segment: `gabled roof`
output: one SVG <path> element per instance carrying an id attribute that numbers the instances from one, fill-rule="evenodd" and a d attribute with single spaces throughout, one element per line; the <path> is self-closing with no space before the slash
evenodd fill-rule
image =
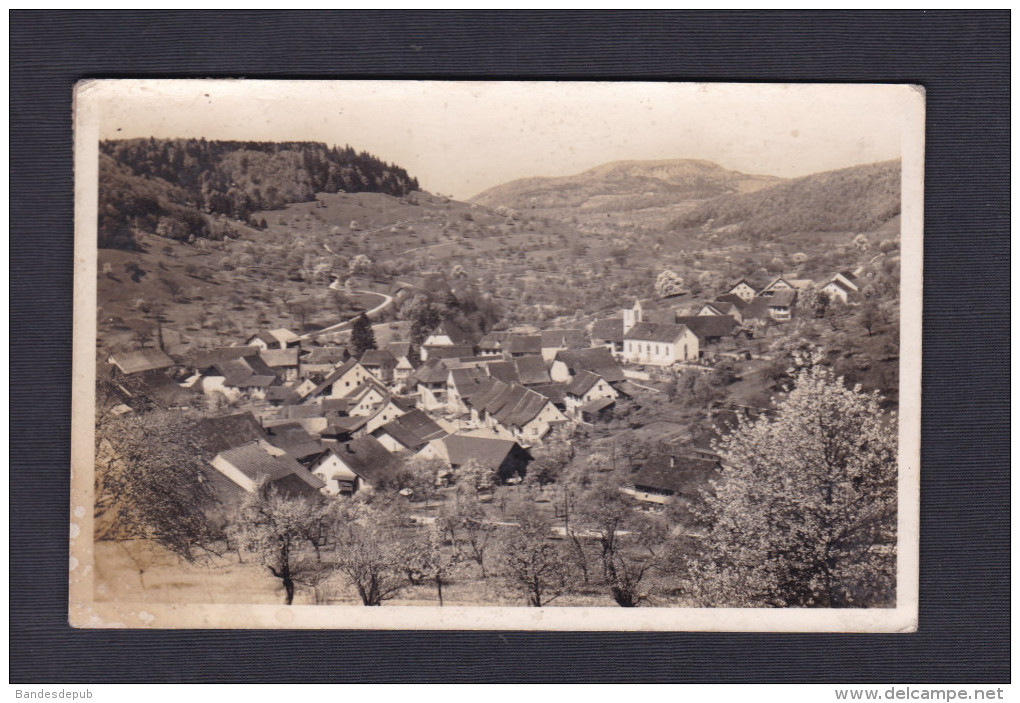
<path id="1" fill-rule="evenodd" d="M 670 343 L 677 341 L 683 334 L 687 328 L 682 325 L 662 323 L 639 322 L 625 333 L 625 338 L 634 340 L 655 342 Z"/>
<path id="2" fill-rule="evenodd" d="M 728 315 L 735 310 L 739 312 L 740 308 L 731 302 L 718 300 L 704 303 L 699 309 L 705 309 L 706 307 L 721 315 Z M 683 316 L 677 316 L 677 324 L 683 324 L 681 318 Z"/>
<path id="3" fill-rule="evenodd" d="M 610 383 L 615 383 L 625 380 L 626 376 L 613 356 L 611 351 L 605 347 L 593 347 L 593 348 L 574 350 L 562 350 L 556 353 L 555 360 L 564 363 L 571 374 L 575 374 L 580 370 L 587 370 L 600 376 Z"/>
<path id="4" fill-rule="evenodd" d="M 278 328 L 270 331 L 270 334 L 281 343 L 285 344 L 289 344 L 300 341 L 300 337 L 289 329 L 283 328 Z"/>
<path id="5" fill-rule="evenodd" d="M 266 391 L 266 399 L 272 401 L 279 401 L 286 405 L 295 405 L 300 401 L 300 397 L 292 388 L 284 386 L 271 386 Z"/>
<path id="6" fill-rule="evenodd" d="M 358 361 L 352 358 L 342 364 L 331 371 L 323 380 L 309 395 L 312 396 L 318 395 L 357 366 L 360 365 Z"/>
<path id="7" fill-rule="evenodd" d="M 699 488 L 708 487 L 708 482 L 719 474 L 720 463 L 711 460 L 660 454 L 652 455 L 645 463 L 631 478 L 631 483 L 690 496 L 697 492 Z"/>
<path id="8" fill-rule="evenodd" d="M 382 368 L 391 368 L 397 366 L 397 360 L 389 350 L 385 349 L 371 349 L 365 351 L 362 356 L 360 362 L 366 368 L 373 368 L 377 367 Z"/>
<path id="9" fill-rule="evenodd" d="M 442 446 L 441 452 L 445 455 L 449 463 L 454 466 L 461 466 L 473 460 L 486 467 L 494 469 L 499 468 L 509 454 L 516 449 L 524 452 L 516 442 L 512 440 L 476 437 L 460 435 L 452 435 L 438 441 Z"/>
<path id="10" fill-rule="evenodd" d="M 701 341 L 710 338 L 732 336 L 734 330 L 737 326 L 736 320 L 728 315 L 701 315 L 677 318 L 677 323 L 687 326 Z"/>
<path id="11" fill-rule="evenodd" d="M 306 431 L 301 423 L 297 422 L 289 422 L 275 425 L 267 430 L 268 437 L 268 441 L 275 446 L 283 449 L 315 441 L 315 438 Z"/>
<path id="12" fill-rule="evenodd" d="M 218 457 L 232 465 L 247 477 L 254 481 L 264 478 L 271 483 L 277 484 L 282 483 L 288 488 L 293 488 L 316 491 L 326 486 L 322 481 L 309 472 L 294 459 L 283 454 L 265 440 L 257 440 L 218 453 Z M 299 485 L 303 482 L 304 486 Z"/>
<path id="13" fill-rule="evenodd" d="M 740 278 L 727 287 L 727 292 L 733 291 L 735 289 L 743 283 L 749 287 L 753 290 L 757 291 L 753 283 L 746 278 Z"/>
<path id="14" fill-rule="evenodd" d="M 225 416 L 204 418 L 195 423 L 192 429 L 192 435 L 203 457 L 209 459 L 213 457 L 218 453 L 230 448 L 256 440 L 266 440 L 267 436 L 264 430 L 251 412 L 245 412 Z"/>
<path id="15" fill-rule="evenodd" d="M 504 332 L 490 332 L 482 337 L 477 346 L 480 350 L 493 351 L 500 351 L 510 333 Z"/>
<path id="16" fill-rule="evenodd" d="M 486 405 L 486 410 L 494 415 L 497 421 L 504 426 L 522 428 L 534 419 L 550 402 L 548 398 L 543 395 L 517 384 L 512 384 L 506 388 L 504 392 L 493 398 L 491 402 Z"/>
<path id="17" fill-rule="evenodd" d="M 447 336 L 454 345 L 466 345 L 470 346 L 474 344 L 474 340 L 472 335 L 453 324 L 447 321 L 440 324 L 429 336 Z"/>
<path id="18" fill-rule="evenodd" d="M 313 365 L 337 364 L 343 362 L 348 355 L 348 351 L 346 347 L 334 347 L 311 347 L 303 350 L 302 363 Z"/>
<path id="19" fill-rule="evenodd" d="M 333 453 L 354 472 L 371 485 L 390 479 L 399 467 L 401 463 L 400 459 L 392 454 L 374 436 L 368 435 L 342 445 L 332 448 Z"/>
<path id="20" fill-rule="evenodd" d="M 422 383 L 438 383 L 445 382 L 448 376 L 449 368 L 444 364 L 442 359 L 432 358 L 431 357 L 412 374 L 416 380 Z"/>
<path id="21" fill-rule="evenodd" d="M 748 302 L 736 294 L 727 293 L 719 296 L 714 300 L 718 303 L 727 303 L 731 305 L 741 312 L 747 307 Z"/>
<path id="22" fill-rule="evenodd" d="M 855 290 L 851 288 L 838 278 L 833 278 L 824 285 L 821 290 L 829 286 L 835 286 L 843 291 L 849 296 L 854 294 Z"/>
<path id="23" fill-rule="evenodd" d="M 488 378 L 480 383 L 481 387 L 478 392 L 469 397 L 464 398 L 465 402 L 469 405 L 479 410 L 487 409 L 488 405 L 503 394 L 509 388 L 509 384 L 503 382 L 493 378 Z"/>
<path id="24" fill-rule="evenodd" d="M 404 446 L 413 451 L 417 450 L 432 440 L 438 439 L 446 435 L 446 431 L 427 415 L 420 410 L 414 409 L 407 413 L 376 429 L 372 434 L 377 437 L 383 433 L 388 434 Z"/>
<path id="25" fill-rule="evenodd" d="M 514 360 L 520 384 L 527 385 L 549 383 L 551 379 L 542 356 L 524 356 Z"/>
<path id="26" fill-rule="evenodd" d="M 517 365 L 512 361 L 498 361 L 485 365 L 491 378 L 495 378 L 505 383 L 516 383 L 520 381 Z"/>
<path id="27" fill-rule="evenodd" d="M 220 362 L 248 357 L 256 357 L 260 354 L 258 348 L 246 346 L 236 346 L 234 347 L 223 347 L 206 350 L 197 350 L 189 354 L 186 359 L 187 366 L 201 371 L 211 367 Z"/>
<path id="28" fill-rule="evenodd" d="M 481 381 L 486 376 L 482 369 L 475 367 L 467 367 L 465 368 L 454 368 L 449 371 L 449 381 L 457 390 L 460 395 L 470 395 L 476 392 Z"/>
<path id="29" fill-rule="evenodd" d="M 109 357 L 109 362 L 118 368 L 123 374 L 131 374 L 163 369 L 172 367 L 176 364 L 169 356 L 160 349 L 148 348 L 114 354 Z"/>
<path id="30" fill-rule="evenodd" d="M 542 346 L 542 337 L 539 335 L 527 335 L 511 334 L 504 345 L 504 349 L 512 354 L 541 354 Z"/>
<path id="31" fill-rule="evenodd" d="M 597 384 L 601 377 L 586 370 L 580 370 L 573 378 L 566 388 L 566 393 L 579 397 L 583 396 L 585 393 Z"/>
<path id="32" fill-rule="evenodd" d="M 542 348 L 561 348 L 572 349 L 583 348 L 587 346 L 587 339 L 584 329 L 554 329 L 552 330 L 546 330 L 541 333 L 541 344 Z"/>
<path id="33" fill-rule="evenodd" d="M 530 389 L 546 397 L 555 405 L 562 405 L 564 402 L 564 398 L 567 387 L 562 384 L 556 383 L 549 383 L 538 385 L 530 386 Z"/>
<path id="34" fill-rule="evenodd" d="M 409 342 L 393 342 L 385 345 L 385 349 L 398 361 L 403 358 L 409 358 L 411 346 Z"/>
<path id="35" fill-rule="evenodd" d="M 606 318 L 608 319 L 599 320 L 594 323 L 591 334 L 594 341 L 609 341 L 617 343 L 622 343 L 624 334 L 624 323 L 622 318 Z"/>
<path id="36" fill-rule="evenodd" d="M 615 404 L 615 399 L 611 398 L 598 398 L 581 406 L 582 413 L 597 413 Z"/>

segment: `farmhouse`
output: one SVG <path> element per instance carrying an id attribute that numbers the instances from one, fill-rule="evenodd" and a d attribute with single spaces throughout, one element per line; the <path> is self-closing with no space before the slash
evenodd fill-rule
<path id="1" fill-rule="evenodd" d="M 371 349 L 365 351 L 360 360 L 361 366 L 375 377 L 379 381 L 383 383 L 389 383 L 393 381 L 394 377 L 394 372 L 397 366 L 397 360 L 389 350 L 385 349 Z"/>
<path id="2" fill-rule="evenodd" d="M 374 378 L 356 359 L 349 359 L 329 373 L 308 395 L 312 397 L 327 396 L 333 398 L 342 398 L 350 394 L 369 378 Z"/>
<path id="3" fill-rule="evenodd" d="M 541 355 L 543 360 L 548 363 L 554 359 L 557 352 L 561 350 L 578 349 L 588 347 L 586 332 L 580 329 L 555 329 L 542 331 L 541 336 Z"/>
<path id="4" fill-rule="evenodd" d="M 758 293 L 753 285 L 745 279 L 741 278 L 727 289 L 727 294 L 734 295 L 738 297 L 746 302 L 750 302 Z"/>
<path id="5" fill-rule="evenodd" d="M 625 381 L 626 377 L 610 350 L 605 347 L 594 347 L 585 349 L 561 351 L 557 353 L 550 370 L 551 379 L 558 383 L 569 383 L 576 374 L 583 370 L 588 371 L 599 376 L 609 383 L 614 384 Z"/>
<path id="6" fill-rule="evenodd" d="M 613 400 L 619 396 L 618 392 L 604 379 L 594 373 L 581 369 L 566 388 L 564 396 L 568 414 L 576 416 L 581 412 L 580 408 L 594 401 Z"/>
<path id="7" fill-rule="evenodd" d="M 283 328 L 273 330 L 260 332 L 248 338 L 243 345 L 248 346 L 255 346 L 262 350 L 275 349 L 285 349 L 300 346 L 300 337 L 291 331 Z"/>
<path id="8" fill-rule="evenodd" d="M 355 493 L 361 490 L 374 490 L 387 483 L 394 481 L 401 463 L 400 459 L 391 454 L 375 437 L 365 436 L 331 449 L 331 453 L 336 457 L 336 461 L 330 461 L 331 470 L 335 472 L 332 476 L 324 471 L 330 481 L 351 482 L 350 492 Z M 349 474 L 354 474 L 355 479 L 350 479 Z M 334 478 L 338 473 L 340 478 Z"/>
<path id="9" fill-rule="evenodd" d="M 649 458 L 642 466 L 620 490 L 624 493 L 644 502 L 663 504 L 669 502 L 678 500 L 688 503 L 697 497 L 700 490 L 708 487 L 711 480 L 717 478 L 721 467 L 718 461 L 659 453 Z"/>
<path id="10" fill-rule="evenodd" d="M 532 458 L 528 452 L 516 442 L 511 440 L 461 435 L 452 435 L 447 437 L 431 441 L 418 455 L 425 458 L 440 459 L 447 462 L 454 470 L 472 461 L 476 462 L 483 466 L 497 471 L 503 482 L 515 476 L 524 476 L 528 465 Z"/>
<path id="11" fill-rule="evenodd" d="M 175 362 L 161 350 L 152 348 L 114 354 L 108 357 L 108 361 L 120 374 L 129 375 L 165 371 L 175 366 Z"/>
<path id="12" fill-rule="evenodd" d="M 606 347 L 614 354 L 620 355 L 623 353 L 624 331 L 624 322 L 622 318 L 608 318 L 596 321 L 592 327 L 591 336 L 593 345 Z"/>
<path id="13" fill-rule="evenodd" d="M 726 315 L 732 317 L 738 325 L 743 322 L 742 310 L 745 305 L 742 300 L 739 306 L 730 301 L 717 301 L 705 303 L 699 309 L 696 314 L 703 316 L 717 316 Z"/>
<path id="14" fill-rule="evenodd" d="M 539 335 L 524 335 L 514 334 L 509 336 L 504 346 L 504 355 L 510 358 L 517 358 L 529 355 L 541 355 L 543 350 L 542 337 Z"/>
<path id="15" fill-rule="evenodd" d="M 624 359 L 628 362 L 661 366 L 668 366 L 679 361 L 696 360 L 699 356 L 699 341 L 696 335 L 685 325 L 639 322 L 625 333 Z"/>
<path id="16" fill-rule="evenodd" d="M 264 440 L 256 440 L 239 446 L 219 452 L 209 463 L 223 475 L 247 492 L 254 492 L 259 482 L 264 481 L 270 486 L 286 495 L 294 496 L 315 494 L 325 487 L 324 482 L 314 476 L 294 459 L 287 456 L 285 451 Z"/>
<path id="17" fill-rule="evenodd" d="M 375 429 L 371 434 L 389 451 L 394 453 L 402 451 L 418 452 L 429 442 L 446 436 L 446 431 L 427 415 L 418 409 L 413 409 L 407 413 Z"/>
<path id="18" fill-rule="evenodd" d="M 259 358 L 282 380 L 289 383 L 297 380 L 299 369 L 299 349 L 295 348 L 285 349 L 268 349 L 260 351 Z"/>
<path id="19" fill-rule="evenodd" d="M 702 349 L 708 345 L 720 343 L 724 338 L 732 338 L 737 325 L 736 319 L 728 315 L 696 315 L 698 316 L 677 317 L 677 323 L 686 326 L 697 336 Z"/>

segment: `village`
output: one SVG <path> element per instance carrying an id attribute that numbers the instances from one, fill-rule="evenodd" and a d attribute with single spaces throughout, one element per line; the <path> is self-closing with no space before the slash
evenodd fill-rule
<path id="1" fill-rule="evenodd" d="M 435 480 L 438 487 L 455 484 L 458 469 L 472 462 L 493 473 L 487 489 L 524 483 L 530 463 L 553 443 L 574 443 L 574 438 L 612 435 L 616 415 L 627 406 L 665 404 L 670 385 L 682 371 L 708 376 L 724 359 L 770 361 L 758 352 L 761 339 L 800 315 L 815 315 L 797 295 L 824 296 L 835 305 L 854 306 L 861 300 L 861 281 L 848 269 L 819 281 L 780 274 L 758 289 L 743 277 L 712 297 L 693 296 L 664 278 L 661 297 L 636 300 L 633 305 L 581 328 L 492 331 L 479 337 L 447 320 L 430 330 L 419 347 L 405 340 L 378 344 L 367 317 L 358 318 L 369 338 L 358 351 L 353 331 L 299 334 L 287 329 L 260 330 L 231 346 L 195 351 L 178 360 L 153 347 L 112 354 L 106 362 L 116 392 L 109 399 L 112 414 L 129 413 L 131 394 L 152 394 L 170 407 L 192 405 L 219 409 L 197 424 L 206 480 L 226 505 L 255 490 L 261 478 L 289 494 L 321 494 L 342 499 L 391 488 L 415 501 L 413 488 L 399 484 L 400 467 L 413 457 L 441 462 Z M 696 443 L 673 423 L 652 423 L 664 428 L 645 438 L 646 450 L 617 489 L 634 501 L 634 509 L 655 510 L 667 503 L 690 501 L 719 473 L 720 461 L 708 438 Z M 768 409 L 719 402 L 714 414 L 727 419 L 764 412 Z M 414 286 L 403 281 L 391 287 L 398 299 L 414 293 Z M 381 323 L 374 326 L 383 334 L 389 325 Z"/>

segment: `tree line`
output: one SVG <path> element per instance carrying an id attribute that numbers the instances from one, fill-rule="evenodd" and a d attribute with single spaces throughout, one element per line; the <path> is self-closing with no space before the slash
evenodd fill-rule
<path id="1" fill-rule="evenodd" d="M 100 141 L 99 228 L 100 246 L 133 248 L 132 228 L 178 239 L 205 237 L 217 238 L 216 215 L 260 228 L 266 225 L 254 216 L 257 211 L 281 209 L 290 203 L 312 201 L 316 193 L 359 192 L 379 192 L 401 197 L 419 188 L 418 181 L 400 167 L 348 146 L 340 147 L 311 142 L 250 142 L 152 138 Z"/>

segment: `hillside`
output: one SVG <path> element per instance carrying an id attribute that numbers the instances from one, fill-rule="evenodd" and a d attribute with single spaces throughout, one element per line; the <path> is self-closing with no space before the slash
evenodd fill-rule
<path id="1" fill-rule="evenodd" d="M 696 207 L 676 219 L 671 225 L 675 232 L 696 229 L 723 231 L 752 238 L 804 232 L 871 232 L 877 230 L 900 214 L 900 160 L 852 167 L 816 174 L 781 183 L 756 192 L 719 197 Z"/>
<path id="2" fill-rule="evenodd" d="M 707 161 L 687 159 L 649 161 L 623 161 L 607 163 L 573 176 L 524 178 L 494 187 L 474 197 L 471 202 L 487 207 L 505 206 L 520 211 L 531 211 L 540 216 L 565 218 L 584 223 L 655 227 L 667 224 L 679 214 L 706 200 L 725 195 L 751 192 L 776 184 L 780 179 L 768 176 L 753 176 L 729 170 Z"/>
<path id="3" fill-rule="evenodd" d="M 128 249 L 137 248 L 138 233 L 153 233 L 171 239 L 207 238 L 218 239 L 237 233 L 208 215 L 219 215 L 261 229 L 264 222 L 254 214 L 263 210 L 279 210 L 291 203 L 313 201 L 316 193 L 371 192 L 403 197 L 418 188 L 417 180 L 395 165 L 387 164 L 367 153 L 315 143 L 222 142 L 201 140 L 138 139 L 100 142 L 99 215 L 99 247 Z"/>

